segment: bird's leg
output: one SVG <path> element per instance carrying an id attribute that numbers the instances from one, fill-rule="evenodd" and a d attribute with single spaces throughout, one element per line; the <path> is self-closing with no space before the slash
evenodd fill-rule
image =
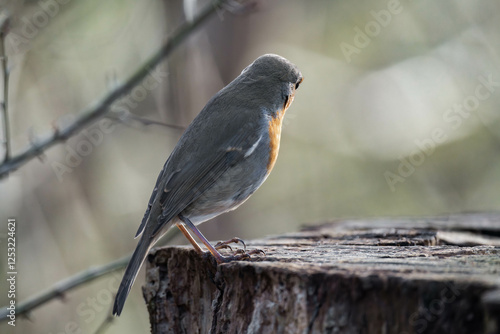
<path id="1" fill-rule="evenodd" d="M 188 218 L 183 216 L 184 215 L 179 214 L 179 217 L 182 221 L 201 241 L 208 249 L 208 250 L 215 258 L 218 263 L 222 263 L 227 262 L 234 260 L 239 260 L 246 259 L 250 258 L 250 254 L 264 253 L 260 250 L 252 251 L 249 253 L 244 252 L 244 253 L 236 255 L 225 257 L 220 254 L 215 247 L 210 244 L 210 243 L 196 227 Z"/>
<path id="2" fill-rule="evenodd" d="M 177 223 L 176 225 L 180 230 L 183 234 L 193 246 L 197 252 L 200 255 L 204 253 L 204 252 L 194 239 L 189 232 L 182 223 Z"/>
<path id="3" fill-rule="evenodd" d="M 203 235 L 188 218 L 183 216 L 184 215 L 179 214 L 179 217 L 188 228 L 197 236 L 208 249 L 210 253 L 214 256 L 217 262 L 220 263 L 227 262 L 225 258 L 215 249 Z M 189 235 L 190 242 L 196 244 L 196 243 L 189 233 L 186 231 L 187 235 Z M 198 244 L 197 247 L 199 248 Z"/>

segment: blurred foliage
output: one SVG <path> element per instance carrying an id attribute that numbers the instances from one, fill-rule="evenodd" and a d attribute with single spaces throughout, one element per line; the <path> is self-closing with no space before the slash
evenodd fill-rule
<path id="1" fill-rule="evenodd" d="M 257 1 L 256 11 L 242 15 L 220 14 L 199 30 L 157 70 L 157 86 L 140 96 L 139 91 L 115 104 L 116 109 L 127 110 L 140 117 L 186 126 L 211 96 L 238 75 L 242 69 L 262 53 L 277 53 L 297 64 L 305 78 L 285 119 L 279 162 L 262 188 L 243 206 L 200 227 L 211 241 L 237 236 L 247 239 L 297 230 L 302 225 L 348 216 L 426 215 L 452 212 L 500 209 L 500 37 L 500 3 L 493 1 L 306 1 Z M 1 255 L 5 253 L 6 218 L 17 218 L 18 302 L 87 267 L 106 263 L 135 249 L 133 238 L 160 170 L 182 131 L 154 125 L 100 123 L 46 153 L 42 161 L 32 161 L 0 182 Z M 107 93 L 108 89 L 134 71 L 197 6 L 197 1 L 65 1 L 0 2 L 13 18 L 7 47 L 11 71 L 10 117 L 14 153 L 49 130 L 61 116 L 75 114 Z M 91 333 L 97 329 L 108 313 L 122 273 L 115 274 L 73 292 L 33 312 L 31 321 L 19 319 L 15 328 L 0 323 L 1 333 Z M 142 275 L 133 289 L 122 316 L 113 322 L 107 333 L 148 333 L 148 318 L 140 290 Z M 0 304 L 7 304 L 7 295 L 1 295 Z M 5 291 L 5 279 L 0 280 L 0 291 Z M 57 163 L 64 164 L 68 169 L 57 170 Z M 0 261 L 4 269 L 7 256 L 1 256 Z M 186 243 L 181 236 L 176 243 Z"/>

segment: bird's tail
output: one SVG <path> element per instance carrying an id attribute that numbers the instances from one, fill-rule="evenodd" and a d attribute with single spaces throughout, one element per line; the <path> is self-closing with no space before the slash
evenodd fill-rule
<path id="1" fill-rule="evenodd" d="M 124 306 L 126 300 L 133 284 L 138 274 L 140 268 L 149 250 L 153 244 L 153 240 L 146 235 L 143 235 L 140 239 L 138 244 L 126 269 L 115 299 L 113 310 L 113 315 L 120 315 Z"/>

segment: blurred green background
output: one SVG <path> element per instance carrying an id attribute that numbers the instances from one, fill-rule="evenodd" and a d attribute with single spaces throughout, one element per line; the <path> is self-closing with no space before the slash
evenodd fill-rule
<path id="1" fill-rule="evenodd" d="M 257 57 L 265 53 L 278 53 L 299 66 L 305 78 L 285 119 L 278 163 L 265 184 L 243 206 L 200 227 L 210 240 L 221 240 L 236 236 L 247 239 L 294 231 L 305 225 L 343 217 L 422 215 L 500 209 L 500 3 L 496 1 L 312 1 L 272 0 L 256 2 L 253 8 L 238 14 L 220 12 L 189 37 L 151 76 L 157 84 L 115 103 L 114 109 L 161 122 L 186 126 L 212 96 Z M 34 159 L 0 182 L 0 264 L 6 269 L 6 248 L 7 218 L 17 219 L 17 302 L 21 301 L 84 269 L 110 262 L 133 251 L 137 242 L 133 239 L 160 169 L 183 131 L 135 122 L 99 121 L 85 132 L 47 151 L 41 160 Z M 45 0 L 39 1 L 0 1 L 3 13 L 10 13 L 12 22 L 6 45 L 11 70 L 10 93 L 10 119 L 14 153 L 107 94 L 112 86 L 123 81 L 163 44 L 179 24 L 191 18 L 208 1 L 66 1 Z M 62 300 L 54 300 L 33 312 L 29 320 L 18 318 L 15 329 L 1 322 L 1 333 L 93 333 L 108 315 L 122 272 L 118 272 L 67 293 Z M 149 322 L 140 287 L 144 279 L 141 272 L 121 316 L 112 323 L 106 333 L 148 333 Z M 7 304 L 5 269 L 1 269 L 0 305 Z M 186 244 L 184 237 L 177 237 L 172 244 Z"/>

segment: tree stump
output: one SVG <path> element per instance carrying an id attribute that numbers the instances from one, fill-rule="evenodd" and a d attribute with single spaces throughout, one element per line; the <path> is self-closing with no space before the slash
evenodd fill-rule
<path id="1" fill-rule="evenodd" d="M 308 227 L 299 232 L 246 242 L 249 247 L 262 249 L 267 256 L 253 256 L 249 261 L 237 261 L 219 265 L 209 256 L 200 256 L 190 247 L 169 247 L 153 249 L 147 260 L 147 279 L 143 291 L 150 316 L 152 333 L 435 333 L 500 333 L 500 214 L 467 214 L 446 217 L 354 220 L 340 220 L 313 227 Z"/>

